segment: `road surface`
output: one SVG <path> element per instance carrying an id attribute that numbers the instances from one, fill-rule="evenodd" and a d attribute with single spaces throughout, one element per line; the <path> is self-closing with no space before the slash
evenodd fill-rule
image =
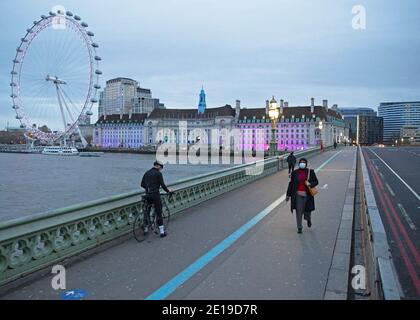
<path id="1" fill-rule="evenodd" d="M 374 188 L 374 194 L 386 232 L 399 279 L 405 298 L 410 299 L 420 299 L 420 201 L 419 197 L 420 191 L 420 148 L 408 147 L 394 148 L 396 147 L 378 148 L 362 148 L 372 184 Z"/>

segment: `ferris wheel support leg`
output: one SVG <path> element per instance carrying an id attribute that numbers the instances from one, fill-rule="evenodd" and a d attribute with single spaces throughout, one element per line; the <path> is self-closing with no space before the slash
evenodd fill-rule
<path id="1" fill-rule="evenodd" d="M 61 98 L 69 115 L 70 119 L 73 122 L 71 123 L 75 123 L 74 117 L 73 116 L 70 111 L 70 109 L 68 105 L 65 100 L 63 93 L 63 92 L 62 88 L 59 92 L 59 93 L 61 96 Z M 82 134 L 79 126 L 77 122 L 76 125 L 80 137 L 84 148 L 86 148 L 88 143 Z"/>
<path id="2" fill-rule="evenodd" d="M 67 130 L 67 127 L 65 117 L 64 111 L 60 94 L 59 89 L 59 87 L 57 83 L 56 85 L 56 91 L 58 100 L 61 113 L 63 123 L 64 127 L 64 132 L 68 131 Z M 66 145 L 66 136 L 64 136 L 64 142 Z"/>

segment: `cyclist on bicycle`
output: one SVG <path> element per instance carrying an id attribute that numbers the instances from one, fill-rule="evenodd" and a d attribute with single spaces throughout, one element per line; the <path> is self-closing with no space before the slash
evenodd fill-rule
<path id="1" fill-rule="evenodd" d="M 160 186 L 168 193 L 172 193 L 172 191 L 165 185 L 161 171 L 164 167 L 162 162 L 158 161 L 154 161 L 154 167 L 146 172 L 143 177 L 141 183 L 141 187 L 146 190 L 146 198 L 149 204 L 153 204 L 154 205 L 157 218 L 157 222 L 159 227 L 160 237 L 165 237 L 167 234 L 164 229 L 162 214 L 162 203 L 160 195 Z M 147 225 L 144 230 L 145 233 L 148 232 Z"/>

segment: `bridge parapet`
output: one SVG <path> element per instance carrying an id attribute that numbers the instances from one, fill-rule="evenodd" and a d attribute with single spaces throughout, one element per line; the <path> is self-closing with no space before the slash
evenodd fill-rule
<path id="1" fill-rule="evenodd" d="M 141 196 L 144 192 L 135 191 L 127 193 L 51 211 L 38 215 L 0 222 L 0 286 L 93 248 L 130 232 L 137 215 L 143 214 L 140 202 Z M 169 185 L 175 191 L 172 199 L 164 198 L 172 215 L 227 192 L 264 177 L 275 173 L 285 167 L 285 155 L 275 157 L 182 180 Z M 302 151 L 296 152 L 296 156 L 310 156 L 319 153 L 319 148 L 316 147 Z"/>

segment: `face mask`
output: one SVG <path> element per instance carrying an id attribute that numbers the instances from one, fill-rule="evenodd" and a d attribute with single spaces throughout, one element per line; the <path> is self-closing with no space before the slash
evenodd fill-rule
<path id="1" fill-rule="evenodd" d="M 306 163 L 302 162 L 303 163 L 299 163 L 299 168 L 301 169 L 305 169 L 306 167 Z"/>

